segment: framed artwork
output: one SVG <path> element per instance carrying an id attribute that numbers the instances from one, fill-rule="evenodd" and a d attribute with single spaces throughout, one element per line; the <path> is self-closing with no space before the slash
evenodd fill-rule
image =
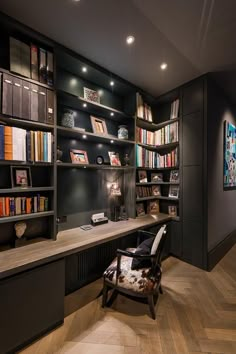
<path id="1" fill-rule="evenodd" d="M 15 166 L 11 166 L 10 168 L 11 172 L 11 182 L 12 188 L 20 187 L 24 188 L 28 187 L 32 187 L 32 183 L 31 172 L 30 167 L 26 167 L 18 166 L 20 167 Z"/>
<path id="2" fill-rule="evenodd" d="M 155 196 L 160 196 L 161 194 L 161 190 L 160 185 L 154 185 L 156 186 L 152 186 L 152 195 Z"/>
<path id="3" fill-rule="evenodd" d="M 151 173 L 151 182 L 163 182 L 163 173 Z"/>
<path id="4" fill-rule="evenodd" d="M 117 184 L 119 183 L 112 183 L 110 189 L 110 195 L 113 196 L 121 196 L 121 190 L 119 185 Z"/>
<path id="5" fill-rule="evenodd" d="M 179 171 L 177 170 L 171 170 L 170 175 L 170 182 L 174 182 L 178 183 L 179 181 Z"/>
<path id="6" fill-rule="evenodd" d="M 119 154 L 114 152 L 108 152 L 110 160 L 110 164 L 113 166 L 121 166 L 120 157 L 119 159 Z"/>
<path id="7" fill-rule="evenodd" d="M 172 216 L 177 216 L 177 206 L 173 205 L 169 205 L 168 208 L 168 214 Z"/>
<path id="8" fill-rule="evenodd" d="M 88 88 L 85 87 L 83 88 L 84 92 L 84 99 L 88 101 L 96 103 L 100 103 L 100 97 L 97 91 L 92 90 Z"/>
<path id="9" fill-rule="evenodd" d="M 139 183 L 147 183 L 147 172 L 144 170 L 140 170 L 138 171 Z"/>
<path id="10" fill-rule="evenodd" d="M 87 155 L 87 152 L 82 150 L 78 150 L 72 149 L 71 151 L 70 149 L 70 154 L 72 163 L 77 164 L 87 164 L 89 163 Z"/>
<path id="11" fill-rule="evenodd" d="M 224 124 L 224 188 L 236 189 L 236 128 L 233 124 L 228 122 L 229 121 L 225 121 Z"/>
<path id="12" fill-rule="evenodd" d="M 170 184 L 169 191 L 169 197 L 176 198 L 180 197 L 179 196 L 179 186 L 171 185 Z"/>
<path id="13" fill-rule="evenodd" d="M 159 202 L 158 200 L 154 200 L 152 201 L 148 201 L 147 208 L 148 215 L 149 214 L 155 214 L 159 213 L 160 209 L 159 206 Z"/>
<path id="14" fill-rule="evenodd" d="M 141 216 L 145 215 L 145 213 L 144 204 L 142 203 L 137 203 L 136 206 L 136 210 L 137 216 Z"/>
<path id="15" fill-rule="evenodd" d="M 107 134 L 107 129 L 105 120 L 103 119 L 92 116 L 90 116 L 93 132 L 93 133 L 98 134 Z"/>

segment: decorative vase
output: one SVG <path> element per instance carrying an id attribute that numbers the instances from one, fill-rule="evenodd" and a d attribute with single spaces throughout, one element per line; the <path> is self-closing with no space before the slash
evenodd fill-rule
<path id="1" fill-rule="evenodd" d="M 126 125 L 120 125 L 118 131 L 118 139 L 128 139 L 128 130 Z"/>
<path id="2" fill-rule="evenodd" d="M 74 128 L 75 124 L 74 119 L 74 112 L 71 110 L 67 110 L 63 113 L 62 122 L 61 120 L 61 125 L 68 128 Z"/>

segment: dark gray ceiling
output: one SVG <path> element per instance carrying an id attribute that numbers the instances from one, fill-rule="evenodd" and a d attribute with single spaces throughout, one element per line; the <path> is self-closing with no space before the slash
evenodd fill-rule
<path id="1" fill-rule="evenodd" d="M 38 1 L 26 0 L 0 0 L 0 10 L 33 28 L 133 83 L 154 95 L 159 95 L 193 78 L 210 71 L 219 72 L 219 76 L 231 88 L 235 86 L 236 50 L 236 0 L 81 0 L 77 3 L 72 0 L 42 0 Z M 128 47 L 125 43 L 125 37 L 132 33 L 136 39 L 134 46 Z M 164 61 L 168 62 L 168 69 L 164 73 L 160 69 L 160 64 Z"/>

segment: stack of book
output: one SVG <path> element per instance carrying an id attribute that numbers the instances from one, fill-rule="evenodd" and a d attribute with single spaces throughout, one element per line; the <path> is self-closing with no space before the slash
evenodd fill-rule
<path id="1" fill-rule="evenodd" d="M 38 195 L 31 197 L 1 197 L 0 200 L 0 217 L 14 216 L 17 215 L 34 213 L 48 211 L 48 197 L 42 196 Z"/>
<path id="2" fill-rule="evenodd" d="M 136 166 L 138 167 L 159 168 L 174 167 L 178 165 L 178 148 L 177 148 L 173 150 L 169 153 L 164 155 L 161 155 L 156 152 L 148 150 L 138 145 L 136 145 Z"/>
<path id="3" fill-rule="evenodd" d="M 53 53 L 44 49 L 33 44 L 29 45 L 10 36 L 10 70 L 21 75 L 51 86 L 53 86 L 54 78 L 53 69 L 54 61 L 53 57 Z"/>
<path id="4" fill-rule="evenodd" d="M 179 114 L 179 99 L 174 100 L 171 104 L 171 108 L 170 119 L 173 119 L 178 118 Z"/>
<path id="5" fill-rule="evenodd" d="M 167 144 L 175 142 L 178 142 L 178 122 L 174 122 L 174 123 L 167 125 L 164 127 L 158 130 L 153 132 L 139 127 L 136 128 L 136 134 L 137 142 L 139 143 L 156 146 Z"/>
<path id="6" fill-rule="evenodd" d="M 0 160 L 26 161 L 33 162 L 52 162 L 52 133 L 48 132 L 36 131 L 28 131 L 24 129 L 15 127 L 7 126 L 0 125 Z"/>
<path id="7" fill-rule="evenodd" d="M 152 113 L 151 108 L 148 104 L 144 102 L 142 97 L 137 91 L 136 95 L 137 113 L 137 117 L 148 121 L 151 122 L 152 122 Z"/>
<path id="8" fill-rule="evenodd" d="M 152 189 L 151 187 L 143 186 L 137 186 L 136 189 L 136 194 L 137 198 L 148 197 L 153 195 L 152 193 Z"/>

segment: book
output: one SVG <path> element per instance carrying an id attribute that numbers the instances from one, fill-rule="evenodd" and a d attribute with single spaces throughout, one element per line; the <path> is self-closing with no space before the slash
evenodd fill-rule
<path id="1" fill-rule="evenodd" d="M 1 109 L 2 113 L 7 115 L 12 116 L 13 98 L 13 84 L 12 75 L 11 75 L 4 73 L 3 72 L 2 79 L 2 94 L 1 101 L 2 99 L 1 105 Z"/>
<path id="2" fill-rule="evenodd" d="M 151 182 L 162 182 L 163 180 L 163 173 L 151 173 Z"/>
<path id="3" fill-rule="evenodd" d="M 145 215 L 145 213 L 144 204 L 142 203 L 136 203 L 136 212 L 137 216 L 141 216 Z"/>
<path id="4" fill-rule="evenodd" d="M 144 170 L 140 170 L 138 171 L 139 183 L 147 183 L 147 172 Z"/>
<path id="5" fill-rule="evenodd" d="M 4 128 L 4 156 L 5 160 L 12 160 L 13 158 L 13 150 L 12 133 L 12 127 L 6 126 Z"/>
<path id="6" fill-rule="evenodd" d="M 0 197 L 0 217 L 4 217 L 5 215 L 5 198 L 4 197 Z"/>
<path id="7" fill-rule="evenodd" d="M 177 216 L 177 206 L 175 205 L 169 205 L 168 208 L 168 214 L 172 216 Z"/>
<path id="8" fill-rule="evenodd" d="M 169 191 L 169 195 L 167 196 L 174 198 L 178 198 L 179 196 L 179 186 L 171 185 L 170 184 Z"/>
<path id="9" fill-rule="evenodd" d="M 47 52 L 47 70 L 46 74 L 47 78 L 47 83 L 49 86 L 53 86 L 54 80 L 54 72 L 53 67 L 54 65 L 53 60 L 54 62 L 53 57 L 53 53 L 48 51 Z"/>
<path id="10" fill-rule="evenodd" d="M 20 43 L 21 49 L 21 75 L 26 77 L 30 78 L 31 74 L 30 73 L 30 46 L 23 42 Z"/>
<path id="11" fill-rule="evenodd" d="M 161 194 L 161 189 L 159 185 L 154 185 L 156 186 L 152 186 L 152 195 L 155 196 L 160 196 Z"/>
<path id="12" fill-rule="evenodd" d="M 177 182 L 175 183 L 179 182 L 179 171 L 177 170 L 172 170 L 170 173 L 170 180 L 168 181 L 173 182 Z"/>
<path id="13" fill-rule="evenodd" d="M 39 81 L 42 83 L 46 84 L 47 82 L 47 76 L 46 59 L 46 50 L 42 49 L 44 48 L 39 48 Z"/>
<path id="14" fill-rule="evenodd" d="M 0 160 L 4 160 L 4 156 L 5 146 L 4 148 L 5 143 L 4 128 L 4 126 L 2 125 L 0 125 Z"/>
<path id="15" fill-rule="evenodd" d="M 13 76 L 12 75 L 13 83 L 13 87 L 12 108 L 12 115 L 15 117 L 22 117 L 22 80 Z"/>
<path id="16" fill-rule="evenodd" d="M 155 214 L 159 213 L 159 201 L 157 200 L 151 200 L 153 201 L 148 201 L 147 208 L 148 215 L 149 214 Z"/>
<path id="17" fill-rule="evenodd" d="M 39 81 L 39 71 L 38 54 L 38 47 L 36 45 L 32 44 L 31 44 L 30 48 L 31 54 L 31 78 L 34 80 Z"/>

